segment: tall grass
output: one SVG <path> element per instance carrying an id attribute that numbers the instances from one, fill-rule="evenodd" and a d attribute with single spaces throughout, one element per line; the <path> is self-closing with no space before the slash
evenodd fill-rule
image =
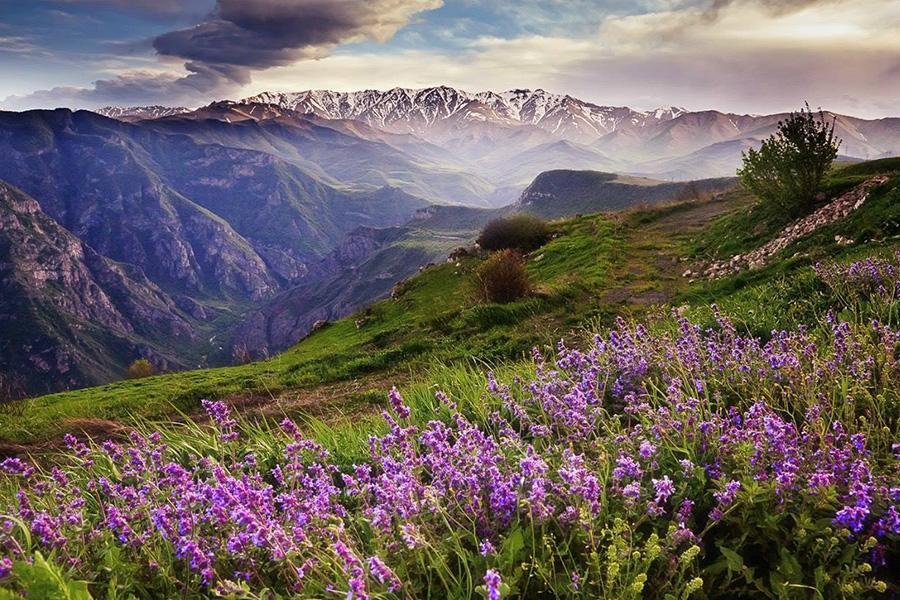
<path id="1" fill-rule="evenodd" d="M 899 592 L 896 571 L 900 528 L 897 448 L 900 335 L 883 316 L 895 314 L 897 299 L 871 301 L 894 272 L 878 262 L 879 284 L 854 301 L 827 282 L 833 274 L 860 270 L 852 265 L 823 266 L 813 275 L 823 297 L 810 308 L 813 320 L 759 337 L 744 331 L 718 307 L 710 308 L 703 325 L 676 314 L 649 324 L 623 321 L 598 333 L 581 351 L 559 344 L 556 354 L 509 365 L 472 363 L 434 369 L 402 392 L 390 391 L 383 416 L 354 412 L 280 423 L 234 416 L 223 403 L 207 403 L 209 422 L 137 423 L 128 439 L 102 443 L 66 438 L 67 450 L 51 460 L 4 460 L 0 492 L 0 576 L 7 597 L 88 598 L 164 597 L 527 598 L 543 597 L 684 599 L 689 597 L 860 598 Z"/>

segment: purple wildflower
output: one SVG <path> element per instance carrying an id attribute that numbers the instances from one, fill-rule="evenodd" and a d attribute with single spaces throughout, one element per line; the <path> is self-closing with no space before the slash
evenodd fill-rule
<path id="1" fill-rule="evenodd" d="M 488 600 L 500 600 L 501 596 L 500 585 L 501 587 L 501 578 L 498 572 L 493 569 L 488 569 L 483 580 L 487 589 L 487 596 Z"/>

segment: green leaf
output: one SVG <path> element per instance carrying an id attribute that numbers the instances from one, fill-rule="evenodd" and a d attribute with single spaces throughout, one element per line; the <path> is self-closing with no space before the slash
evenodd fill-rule
<path id="1" fill-rule="evenodd" d="M 795 583 L 802 581 L 802 568 L 798 560 L 789 552 L 786 549 L 782 548 L 780 554 L 780 565 L 778 570 L 785 578 L 789 582 Z"/>
<path id="2" fill-rule="evenodd" d="M 14 564 L 13 572 L 27 592 L 28 598 L 39 598 L 49 600 L 92 600 L 88 587 L 87 582 L 71 580 L 57 564 L 44 558 L 41 553 L 35 552 L 33 563 L 20 561 Z"/>
<path id="3" fill-rule="evenodd" d="M 516 528 L 505 539 L 501 548 L 499 558 L 501 565 L 507 571 L 506 567 L 512 567 L 521 562 L 519 555 L 525 546 L 525 542 L 523 532 L 521 528 Z"/>
<path id="4" fill-rule="evenodd" d="M 729 571 L 738 573 L 742 572 L 744 565 L 742 557 L 736 552 L 724 546 L 719 545 L 719 549 L 726 559 Z"/>

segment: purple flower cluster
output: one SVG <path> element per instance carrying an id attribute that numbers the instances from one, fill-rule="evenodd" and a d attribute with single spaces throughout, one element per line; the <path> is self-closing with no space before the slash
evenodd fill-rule
<path id="1" fill-rule="evenodd" d="M 891 258 L 871 258 L 849 263 L 816 264 L 814 268 L 816 275 L 846 304 L 850 305 L 861 299 L 872 301 L 882 305 L 889 305 L 900 298 L 900 251 L 896 251 Z"/>
<path id="2" fill-rule="evenodd" d="M 145 581 L 154 581 L 162 560 L 187 573 L 183 585 L 208 590 L 242 581 L 254 588 L 314 594 L 336 592 L 360 599 L 388 592 L 416 596 L 423 586 L 423 556 L 434 561 L 446 539 L 456 540 L 441 568 L 464 556 L 482 568 L 485 595 L 492 600 L 501 596 L 500 550 L 512 530 L 548 531 L 577 540 L 568 544 L 566 586 L 584 587 L 596 578 L 578 578 L 604 550 L 599 544 L 617 520 L 640 525 L 665 537 L 669 564 L 679 564 L 680 554 L 715 532 L 727 536 L 729 525 L 761 502 L 770 513 L 799 512 L 847 530 L 846 540 L 875 538 L 873 553 L 885 557 L 884 545 L 900 534 L 897 453 L 883 449 L 875 460 L 869 432 L 896 430 L 896 419 L 877 407 L 884 397 L 898 392 L 900 334 L 880 323 L 861 328 L 833 321 L 819 337 L 805 330 L 773 332 L 769 341 L 738 335 L 734 326 L 719 314 L 719 327 L 707 331 L 681 318 L 674 330 L 657 332 L 623 323 L 582 352 L 561 345 L 553 365 L 537 355 L 533 380 L 506 385 L 488 376 L 487 418 L 467 414 L 442 393 L 435 419 L 419 423 L 396 388 L 389 392 L 388 433 L 369 438 L 368 460 L 343 467 L 288 419 L 262 450 L 240 436 L 241 427 L 223 402 L 204 402 L 218 436 L 217 452 L 192 453 L 189 446 L 172 447 L 158 433 L 92 447 L 69 437 L 69 462 L 46 473 L 15 457 L 1 462 L 0 467 L 21 489 L 0 510 L 25 526 L 28 536 L 11 524 L 0 528 L 0 577 L 8 576 L 10 560 L 26 559 L 34 550 L 50 550 L 76 572 L 96 580 L 95 565 L 83 562 L 79 549 L 116 545 Z"/>

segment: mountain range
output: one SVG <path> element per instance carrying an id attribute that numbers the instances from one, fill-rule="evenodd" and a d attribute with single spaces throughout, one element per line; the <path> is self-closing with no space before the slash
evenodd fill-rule
<path id="1" fill-rule="evenodd" d="M 517 185 L 519 191 L 539 173 L 552 168 L 576 168 L 622 172 L 670 180 L 731 176 L 739 164 L 741 152 L 771 134 L 786 114 L 742 115 L 711 110 L 691 111 L 678 107 L 664 107 L 648 111 L 601 105 L 539 89 L 473 93 L 443 86 L 421 89 L 396 88 L 385 91 L 342 92 L 314 90 L 291 93 L 266 92 L 236 101 L 224 100 L 196 110 L 171 109 L 182 118 L 214 118 L 228 121 L 282 118 L 290 114 L 371 139 L 378 135 L 380 140 L 418 151 L 423 142 L 447 151 L 439 156 L 500 187 Z M 825 118 L 835 121 L 836 134 L 843 140 L 841 151 L 846 158 L 871 159 L 900 154 L 900 118 L 864 119 L 824 111 Z M 129 120 L 160 111 L 160 107 L 106 108 L 100 112 Z M 551 164 L 541 166 L 536 156 Z"/>
<path id="2" fill-rule="evenodd" d="M 424 90 L 268 93 L 241 100 L 221 100 L 197 109 L 158 106 L 105 108 L 95 112 L 62 109 L 0 114 L 0 317 L 5 333 L 0 343 L 0 374 L 15 374 L 28 394 L 101 383 L 117 378 L 132 359 L 147 358 L 159 368 L 173 370 L 230 363 L 236 355 L 264 356 L 285 349 L 308 333 L 317 321 L 339 318 L 383 295 L 426 264 L 443 260 L 453 248 L 469 243 L 488 220 L 517 211 L 551 218 L 705 196 L 729 188 L 741 152 L 769 134 L 783 115 L 753 116 L 666 108 L 650 111 L 605 107 L 539 90 L 473 94 L 441 86 Z M 900 119 L 865 120 L 834 115 L 844 155 L 861 158 L 900 153 Z"/>

